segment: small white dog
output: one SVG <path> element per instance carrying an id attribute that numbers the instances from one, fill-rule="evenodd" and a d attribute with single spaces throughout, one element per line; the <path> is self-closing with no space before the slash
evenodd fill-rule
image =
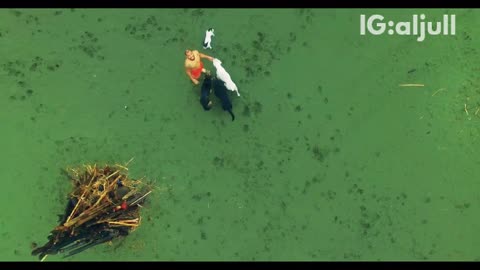
<path id="1" fill-rule="evenodd" d="M 211 45 L 212 37 L 216 35 L 214 35 L 214 30 L 213 28 L 209 28 L 206 32 L 204 41 L 203 46 L 204 49 L 208 49 L 206 48 L 212 49 Z"/>
<path id="2" fill-rule="evenodd" d="M 236 85 L 232 80 L 229 74 L 223 67 L 221 64 L 222 62 L 218 59 L 215 58 L 213 61 L 213 64 L 216 69 L 216 74 L 217 78 L 223 81 L 225 85 L 226 88 L 231 91 L 235 91 L 237 94 L 237 96 L 240 96 L 238 89 Z"/>

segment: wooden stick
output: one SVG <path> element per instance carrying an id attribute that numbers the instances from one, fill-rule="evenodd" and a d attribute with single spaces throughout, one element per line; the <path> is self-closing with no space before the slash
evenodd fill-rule
<path id="1" fill-rule="evenodd" d="M 439 92 L 445 90 L 445 88 L 441 88 L 439 89 L 432 94 L 432 96 L 434 96 Z"/>
<path id="2" fill-rule="evenodd" d="M 469 114 L 467 108 L 467 106 L 465 102 L 464 107 L 465 111 L 468 116 Z"/>
<path id="3" fill-rule="evenodd" d="M 130 222 L 128 223 L 133 222 L 138 222 L 139 220 L 139 218 L 134 218 L 136 219 L 126 220 L 122 220 L 118 222 Z"/>
<path id="4" fill-rule="evenodd" d="M 139 221 L 139 218 L 135 218 L 137 219 L 128 220 L 114 221 L 109 221 L 108 224 L 120 224 L 125 225 L 123 224 L 128 225 L 126 224 L 133 225 L 138 225 Z"/>
<path id="5" fill-rule="evenodd" d="M 128 166 L 130 162 L 134 160 L 134 157 L 133 157 L 124 165 L 127 166 Z"/>
<path id="6" fill-rule="evenodd" d="M 140 226 L 137 224 L 125 223 L 119 222 L 115 222 L 111 221 L 113 222 L 108 222 L 109 225 L 127 226 L 136 227 Z"/>
<path id="7" fill-rule="evenodd" d="M 105 178 L 108 180 L 111 176 L 112 176 L 120 172 L 118 171 L 120 170 L 118 170 L 114 172 Z"/>
<path id="8" fill-rule="evenodd" d="M 40 261 L 43 262 L 48 256 L 48 254 L 44 255 Z"/>
<path id="9" fill-rule="evenodd" d="M 88 189 L 86 189 L 81 196 L 78 201 L 71 213 L 65 222 L 64 225 L 69 222 L 72 217 L 76 211 L 79 206 L 81 201 L 83 201 L 85 193 L 86 193 Z"/>
<path id="10" fill-rule="evenodd" d="M 400 87 L 423 87 L 426 85 L 422 84 L 399 84 Z"/>
<path id="11" fill-rule="evenodd" d="M 128 171 L 128 168 L 119 164 L 116 164 L 114 165 Z"/>
<path id="12" fill-rule="evenodd" d="M 153 191 L 148 191 L 148 192 L 136 200 L 130 204 L 130 206 L 135 204 L 135 203 L 139 201 L 151 193 Z"/>
<path id="13" fill-rule="evenodd" d="M 138 221 L 110 221 L 107 223 L 112 224 L 138 224 Z"/>
<path id="14" fill-rule="evenodd" d="M 476 116 L 480 110 L 480 108 L 477 108 L 476 112 L 475 113 Z"/>

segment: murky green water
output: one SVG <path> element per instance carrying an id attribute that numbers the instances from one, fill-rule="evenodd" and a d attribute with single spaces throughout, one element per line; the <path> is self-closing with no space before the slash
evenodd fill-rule
<path id="1" fill-rule="evenodd" d="M 1 13 L 0 38 L 1 177 L 3 183 L 0 255 L 0 260 L 37 260 L 30 255 L 32 241 L 43 245 L 64 207 L 70 184 L 61 174 L 61 169 L 86 163 L 125 162 L 134 157 L 130 169 L 132 177 L 154 179 L 158 188 L 144 209 L 142 226 L 124 240 L 97 247 L 68 259 L 51 255 L 47 260 L 110 261 L 121 260 L 478 260 L 480 218 L 476 215 L 479 205 L 478 160 L 480 108 L 479 48 L 480 10 L 436 10 L 235 9 L 189 10 L 123 9 L 5 10 Z M 240 89 L 241 97 L 232 96 L 235 121 L 216 104 L 212 111 L 204 112 L 198 101 L 199 88 L 193 87 L 183 70 L 185 48 L 196 49 L 220 59 Z M 359 36 L 359 15 L 378 13 L 396 20 L 407 20 L 423 11 L 429 18 L 440 19 L 443 14 L 456 14 L 456 35 L 428 37 L 421 44 L 412 36 Z M 201 46 L 205 30 L 214 26 L 213 50 L 204 51 Z M 399 87 L 406 83 L 423 83 L 424 87 Z M 205 61 L 207 69 L 213 69 L 211 62 Z"/>

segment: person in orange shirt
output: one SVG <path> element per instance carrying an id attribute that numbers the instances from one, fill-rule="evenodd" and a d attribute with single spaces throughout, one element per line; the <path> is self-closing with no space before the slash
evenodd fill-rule
<path id="1" fill-rule="evenodd" d="M 201 62 L 201 58 L 205 58 L 213 62 L 213 57 L 198 52 L 198 50 L 188 50 L 188 48 L 185 52 L 186 59 L 185 60 L 185 69 L 186 73 L 191 80 L 195 85 L 198 85 L 199 83 L 198 79 L 200 78 L 201 74 L 206 72 L 206 68 L 205 70 L 202 60 Z"/>

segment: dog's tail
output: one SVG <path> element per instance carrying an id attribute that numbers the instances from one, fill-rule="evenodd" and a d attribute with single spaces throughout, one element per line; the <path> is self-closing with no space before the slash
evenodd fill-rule
<path id="1" fill-rule="evenodd" d="M 235 119 L 235 116 L 230 108 L 228 111 L 232 117 L 232 121 L 236 120 Z"/>

